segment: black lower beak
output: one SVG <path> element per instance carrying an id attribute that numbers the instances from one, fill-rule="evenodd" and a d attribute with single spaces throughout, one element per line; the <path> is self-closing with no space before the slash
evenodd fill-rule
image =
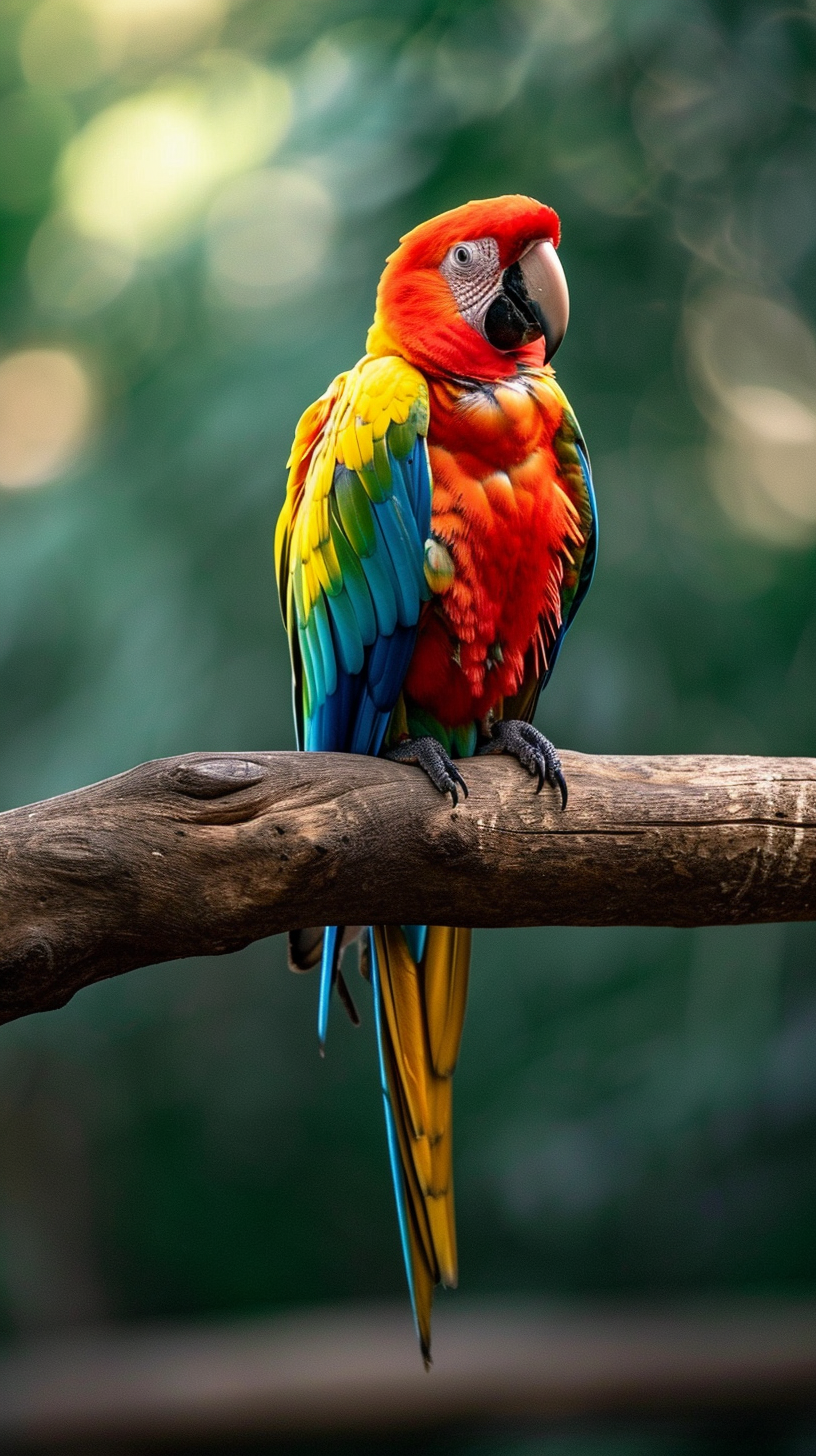
<path id="1" fill-rule="evenodd" d="M 529 296 L 519 262 L 504 270 L 501 291 L 489 306 L 484 321 L 484 332 L 489 342 L 496 348 L 504 352 L 515 350 L 544 336 L 546 332 L 541 311 Z"/>
<path id="2" fill-rule="evenodd" d="M 549 240 L 541 240 L 529 247 L 519 260 L 504 270 L 500 294 L 492 301 L 485 315 L 484 332 L 490 343 L 501 351 L 511 351 L 543 337 L 545 341 L 547 361 L 551 360 L 565 334 L 569 316 L 569 296 L 565 277 L 554 246 Z"/>

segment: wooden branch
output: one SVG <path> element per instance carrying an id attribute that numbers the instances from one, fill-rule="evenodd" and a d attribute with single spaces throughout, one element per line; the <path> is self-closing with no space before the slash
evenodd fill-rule
<path id="1" fill-rule="evenodd" d="M 313 1437 L 385 1439 L 389 1434 L 427 1446 L 429 1433 L 460 1425 L 472 1430 L 577 1420 L 661 1417 L 736 1417 L 735 1451 L 751 1417 L 774 1421 L 812 1410 L 816 1371 L 816 1309 L 812 1301 L 744 1299 L 684 1306 L 540 1305 L 530 1302 L 472 1302 L 459 1296 L 441 1301 L 435 1317 L 435 1359 L 430 1376 L 421 1368 L 408 1312 L 401 1306 L 353 1306 L 298 1310 L 264 1319 L 196 1326 L 75 1328 L 0 1350 L 0 1448 L 9 1452 L 136 1450 L 218 1449 L 219 1443 L 284 1442 Z"/>
<path id="2" fill-rule="evenodd" d="M 571 801 L 563 814 L 550 788 L 537 795 L 532 781 L 514 761 L 490 758 L 466 764 L 470 797 L 454 809 L 418 770 L 360 756 L 282 753 L 198 754 L 146 764 L 110 780 L 0 817 L 0 1021 L 64 1004 L 81 986 L 136 967 L 185 956 L 227 952 L 284 929 L 319 923 L 422 922 L 494 926 L 555 924 L 688 926 L 816 919 L 816 760 L 709 757 L 621 758 L 563 754 Z"/>

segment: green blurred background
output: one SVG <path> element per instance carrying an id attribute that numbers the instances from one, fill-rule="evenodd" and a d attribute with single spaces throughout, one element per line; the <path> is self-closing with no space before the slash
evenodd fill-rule
<path id="1" fill-rule="evenodd" d="M 4 0 L 0 14 L 0 799 L 4 808 L 61 792 L 158 756 L 191 750 L 292 748 L 286 643 L 277 612 L 270 551 L 290 440 L 300 411 L 361 353 L 381 264 L 401 231 L 470 197 L 527 191 L 558 209 L 574 316 L 557 364 L 593 454 L 601 521 L 599 572 L 538 712 L 557 744 L 594 752 L 816 753 L 816 8 L 690 0 L 403 0 Z M 457 1086 L 457 1181 L 462 1287 L 470 1294 L 816 1293 L 816 931 L 804 925 L 696 931 L 550 930 L 477 934 L 471 998 Z M 0 1323 L 9 1338 L 86 1320 L 217 1315 L 403 1294 L 403 1279 L 387 1172 L 368 995 L 360 1033 L 335 1016 L 325 1063 L 315 1055 L 315 982 L 289 976 L 278 939 L 233 956 L 148 969 L 85 991 L 63 1011 L 27 1019 L 0 1031 Z M 652 1451 L 611 1435 L 591 1451 Z M 571 1455 L 589 1445 L 536 1444 Z"/>

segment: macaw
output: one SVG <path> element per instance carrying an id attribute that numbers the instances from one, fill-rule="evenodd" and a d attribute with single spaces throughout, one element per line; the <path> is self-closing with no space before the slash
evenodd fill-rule
<path id="1" fill-rule="evenodd" d="M 468 203 L 423 223 L 404 236 L 383 270 L 364 357 L 305 411 L 297 427 L 275 545 L 277 579 L 292 661 L 298 747 L 379 755 L 420 767 L 455 805 L 468 788 L 456 763 L 480 753 L 509 753 L 567 804 L 567 788 L 557 752 L 532 722 L 538 699 L 594 572 L 597 534 L 595 501 L 587 452 L 578 424 L 550 365 L 568 322 L 568 289 L 558 254 L 560 223 L 554 210 L 526 196 L 513 195 Z M 382 925 L 304 930 L 290 934 L 290 962 L 295 970 L 321 964 L 317 1030 L 322 1051 L 332 988 L 358 1020 L 339 962 L 348 942 L 359 939 L 361 969 L 371 980 L 388 1146 L 403 1252 L 420 1348 L 428 1366 L 433 1289 L 458 1282 L 451 1153 L 451 1090 L 465 1013 L 471 932 L 464 928 Z"/>

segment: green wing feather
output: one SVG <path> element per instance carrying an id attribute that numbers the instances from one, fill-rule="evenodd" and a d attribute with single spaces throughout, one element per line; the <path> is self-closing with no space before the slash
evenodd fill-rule
<path id="1" fill-rule="evenodd" d="M 424 378 L 401 358 L 365 358 L 349 374 L 338 376 L 324 397 L 303 414 L 292 451 L 286 500 L 276 533 L 276 561 L 282 610 L 288 629 L 293 667 L 296 723 L 301 747 L 377 752 L 407 669 L 423 600 L 429 595 L 423 569 L 424 546 L 430 532 L 430 474 L 427 456 L 428 394 Z"/>

